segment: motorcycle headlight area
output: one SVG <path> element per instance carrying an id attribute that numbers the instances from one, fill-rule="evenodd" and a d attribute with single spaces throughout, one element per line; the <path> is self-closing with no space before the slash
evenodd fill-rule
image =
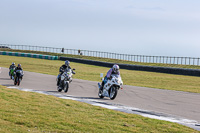
<path id="1" fill-rule="evenodd" d="M 119 79 L 115 79 L 115 80 L 119 85 L 121 82 L 121 80 Z"/>
<path id="2" fill-rule="evenodd" d="M 66 77 L 62 75 L 61 78 L 61 80 L 64 80 L 65 78 Z"/>

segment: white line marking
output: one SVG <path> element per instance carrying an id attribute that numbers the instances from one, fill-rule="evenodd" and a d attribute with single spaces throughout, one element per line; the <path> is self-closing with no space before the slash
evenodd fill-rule
<path id="1" fill-rule="evenodd" d="M 106 105 L 98 103 L 95 103 L 91 105 L 98 106 L 109 109 L 119 109 L 119 107 L 117 107 L 110 105 Z"/>

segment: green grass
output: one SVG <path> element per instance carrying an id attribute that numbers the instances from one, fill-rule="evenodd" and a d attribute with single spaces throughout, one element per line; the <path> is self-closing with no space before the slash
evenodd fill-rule
<path id="1" fill-rule="evenodd" d="M 99 61 L 106 62 L 114 63 L 127 64 L 139 65 L 152 66 L 164 67 L 181 68 L 196 69 L 200 69 L 200 66 L 192 65 L 183 65 L 171 64 L 155 63 L 143 63 L 139 62 L 127 61 L 115 59 L 103 58 L 87 56 L 74 55 L 68 54 L 64 54 L 54 53 L 38 51 L 22 50 L 6 49 L 1 48 L 0 51 L 8 51 L 19 52 L 32 53 L 41 54 L 50 55 L 59 56 L 70 57 L 84 59 Z"/>
<path id="2" fill-rule="evenodd" d="M 138 86 L 155 88 L 171 90 L 183 91 L 187 92 L 200 93 L 200 77 L 190 76 L 186 76 L 169 74 L 150 72 L 139 71 L 127 70 L 120 69 L 121 74 L 124 84 L 127 85 Z M 59 71 L 59 67 L 64 63 L 63 61 L 55 60 L 45 60 L 32 58 L 20 57 L 10 56 L 0 55 L 0 66 L 3 67 L 7 67 L 7 69 L 12 62 L 19 63 L 21 63 L 23 68 L 25 71 L 29 71 L 47 74 L 53 75 L 57 75 Z M 100 81 L 100 73 L 104 73 L 104 76 L 106 73 L 110 68 L 83 64 L 71 62 L 71 66 L 72 68 L 76 68 L 76 75 L 74 75 L 74 78 L 95 81 Z"/>
<path id="3" fill-rule="evenodd" d="M 146 118 L 138 115 L 125 113 L 111 110 L 76 101 L 60 99 L 56 97 L 30 92 L 25 92 L 0 86 L 0 132 L 9 133 L 34 132 L 82 132 L 100 132 L 136 132 L 141 133 L 146 132 L 159 133 L 163 132 L 176 133 L 193 133 L 198 132 L 188 127 L 174 123 L 158 120 Z"/>

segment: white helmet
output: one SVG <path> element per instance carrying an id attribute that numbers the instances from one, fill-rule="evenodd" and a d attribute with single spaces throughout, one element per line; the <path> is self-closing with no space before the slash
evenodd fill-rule
<path id="1" fill-rule="evenodd" d="M 13 63 L 12 61 L 12 65 L 15 65 L 14 61 Z"/>
<path id="2" fill-rule="evenodd" d="M 67 65 L 68 67 L 70 63 L 67 59 L 65 62 L 66 67 Z"/>
<path id="3" fill-rule="evenodd" d="M 114 73 L 118 73 L 119 71 L 119 67 L 116 63 L 115 66 L 114 64 L 112 68 L 114 72 Z"/>

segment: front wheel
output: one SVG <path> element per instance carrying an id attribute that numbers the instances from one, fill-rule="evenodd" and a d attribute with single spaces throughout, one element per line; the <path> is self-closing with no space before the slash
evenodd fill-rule
<path id="1" fill-rule="evenodd" d="M 14 80 L 14 85 L 17 85 L 18 79 L 18 78 L 17 76 Z"/>
<path id="2" fill-rule="evenodd" d="M 117 87 L 113 86 L 110 88 L 110 99 L 113 100 L 114 100 L 117 95 L 118 90 Z"/>
<path id="3" fill-rule="evenodd" d="M 66 84 L 64 87 L 64 92 L 67 93 L 69 87 L 69 83 L 67 81 Z"/>
<path id="4" fill-rule="evenodd" d="M 19 86 L 21 81 L 20 77 L 19 79 L 18 77 L 18 81 L 17 85 Z"/>

